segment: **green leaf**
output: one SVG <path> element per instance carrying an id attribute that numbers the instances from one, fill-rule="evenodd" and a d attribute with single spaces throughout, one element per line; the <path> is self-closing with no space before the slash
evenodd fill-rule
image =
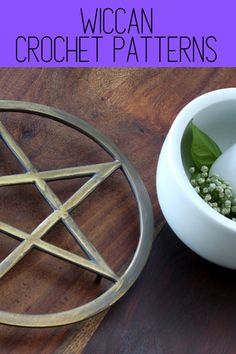
<path id="1" fill-rule="evenodd" d="M 220 149 L 216 143 L 207 135 L 203 132 L 196 126 L 192 123 L 192 133 L 193 137 L 191 149 L 191 153 L 194 164 L 195 163 L 196 167 L 200 169 L 202 165 L 204 165 L 210 168 L 215 161 L 222 153 Z"/>

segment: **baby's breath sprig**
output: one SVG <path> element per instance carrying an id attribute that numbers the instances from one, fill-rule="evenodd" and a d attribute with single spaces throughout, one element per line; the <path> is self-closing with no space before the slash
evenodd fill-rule
<path id="1" fill-rule="evenodd" d="M 190 181 L 195 190 L 207 203 L 211 207 L 218 212 L 236 222 L 236 199 L 233 195 L 232 188 L 223 178 L 216 174 L 209 176 L 209 168 L 206 166 L 202 166 L 199 171 L 194 167 L 190 167 L 189 171 L 191 175 Z"/>

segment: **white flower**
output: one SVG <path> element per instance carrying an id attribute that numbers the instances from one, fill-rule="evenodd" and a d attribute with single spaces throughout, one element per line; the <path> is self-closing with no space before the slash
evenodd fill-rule
<path id="1" fill-rule="evenodd" d="M 201 172 L 201 177 L 206 178 L 208 177 L 208 173 L 206 172 L 202 173 Z"/>
<path id="2" fill-rule="evenodd" d="M 209 187 L 209 191 L 212 191 L 216 189 L 216 184 L 214 183 L 210 183 Z"/>
<path id="3" fill-rule="evenodd" d="M 232 206 L 231 210 L 232 210 L 233 213 L 236 213 L 236 206 Z"/>
<path id="4" fill-rule="evenodd" d="M 193 167 L 190 168 L 190 173 L 196 172 L 195 177 L 190 180 L 192 185 L 195 190 L 202 198 L 208 205 L 216 211 L 228 217 L 234 221 L 236 221 L 236 196 L 233 196 L 232 187 L 223 179 L 216 175 L 209 176 L 208 167 L 206 166 L 202 166 L 200 172 Z M 235 216 L 235 218 L 232 217 L 232 212 Z"/>
<path id="5" fill-rule="evenodd" d="M 216 178 L 215 183 L 217 186 L 221 186 L 222 184 L 222 182 L 217 179 Z"/>
<path id="6" fill-rule="evenodd" d="M 225 191 L 225 193 L 227 197 L 231 197 L 232 195 L 232 193 L 230 189 L 226 188 Z"/>
<path id="7" fill-rule="evenodd" d="M 190 167 L 189 170 L 189 171 L 192 175 L 195 171 L 195 167 Z"/>
<path id="8" fill-rule="evenodd" d="M 197 193 L 200 193 L 200 188 L 197 186 L 196 185 L 195 190 Z"/>
<path id="9" fill-rule="evenodd" d="M 206 166 L 202 166 L 201 169 L 202 172 L 204 173 L 208 172 L 208 167 Z"/>
<path id="10" fill-rule="evenodd" d="M 228 208 L 222 208 L 221 211 L 222 214 L 225 215 L 231 214 L 230 213 L 230 209 Z"/>
<path id="11" fill-rule="evenodd" d="M 223 189 L 221 186 L 217 186 L 216 189 L 216 191 L 220 192 L 218 193 L 223 193 L 224 190 Z"/>
<path id="12" fill-rule="evenodd" d="M 191 183 L 193 186 L 196 186 L 196 181 L 197 180 L 193 179 L 192 178 Z"/>
<path id="13" fill-rule="evenodd" d="M 225 204 L 225 207 L 231 207 L 231 201 L 230 200 L 226 200 L 224 204 Z"/>
<path id="14" fill-rule="evenodd" d="M 214 174 L 213 177 L 217 178 L 217 179 L 221 177 L 217 174 Z"/>
<path id="15" fill-rule="evenodd" d="M 213 197 L 209 194 L 207 194 L 204 199 L 206 202 L 210 201 L 212 198 Z"/>
<path id="16" fill-rule="evenodd" d="M 198 178 L 197 181 L 199 185 L 203 184 L 205 181 L 205 179 L 203 178 Z"/>

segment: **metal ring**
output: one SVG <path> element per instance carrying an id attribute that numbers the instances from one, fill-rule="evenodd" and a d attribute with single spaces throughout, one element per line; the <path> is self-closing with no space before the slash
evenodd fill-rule
<path id="1" fill-rule="evenodd" d="M 18 101 L 0 101 L 0 112 L 6 111 L 9 112 L 23 112 L 49 118 L 64 124 L 73 128 L 92 139 L 105 150 L 116 160 L 120 162 L 121 169 L 128 181 L 135 197 L 139 213 L 140 223 L 140 232 L 138 245 L 133 258 L 128 268 L 115 284 L 110 287 L 107 291 L 92 301 L 86 304 L 73 309 L 61 312 L 48 314 L 22 314 L 0 311 L 0 323 L 17 326 L 30 327 L 50 327 L 70 324 L 79 321 L 83 320 L 102 311 L 114 303 L 125 294 L 128 289 L 132 286 L 140 274 L 148 258 L 151 248 L 153 237 L 153 214 L 150 199 L 143 183 L 140 177 L 130 162 L 111 141 L 93 127 L 81 119 L 63 111 L 43 105 L 33 103 Z"/>

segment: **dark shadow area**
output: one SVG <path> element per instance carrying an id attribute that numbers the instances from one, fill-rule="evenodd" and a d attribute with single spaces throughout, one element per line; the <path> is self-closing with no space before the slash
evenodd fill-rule
<path id="1" fill-rule="evenodd" d="M 155 241 L 149 262 L 139 280 L 123 299 L 113 307 L 86 348 L 85 353 L 97 353 L 96 346 L 99 342 L 99 353 L 110 353 L 110 347 L 116 353 L 133 353 L 184 354 L 192 353 L 210 354 L 235 353 L 235 341 L 236 319 L 235 315 L 236 301 L 236 271 L 230 270 L 214 265 L 198 256 L 185 246 L 173 233 L 166 224 Z M 105 338 L 109 338 L 108 342 Z"/>

